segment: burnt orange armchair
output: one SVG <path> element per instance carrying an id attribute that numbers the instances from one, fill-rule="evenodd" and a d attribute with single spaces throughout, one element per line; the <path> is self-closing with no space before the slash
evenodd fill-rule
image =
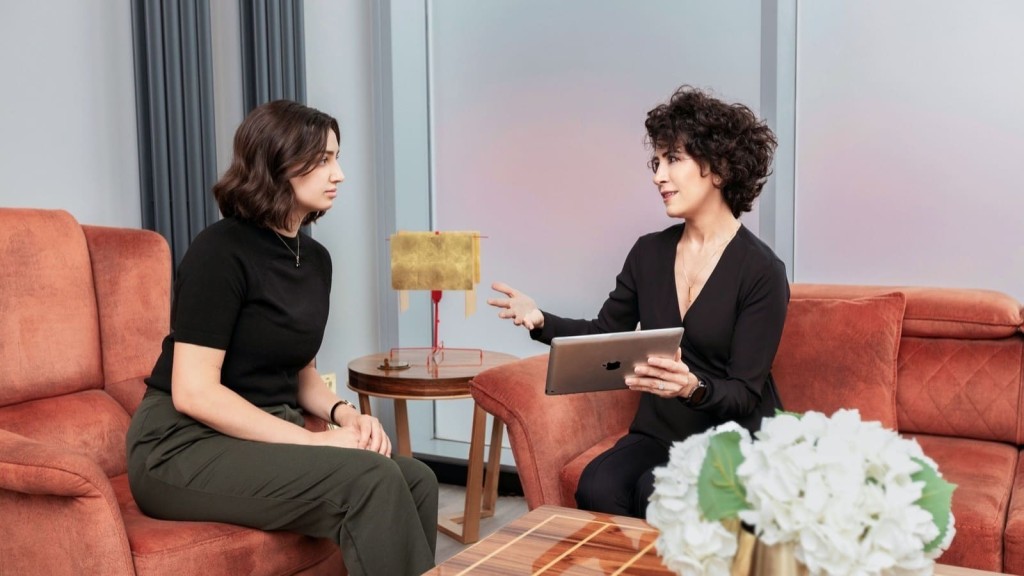
<path id="1" fill-rule="evenodd" d="M 152 367 L 169 326 L 170 255 L 163 237 L 148 231 L 79 225 L 68 212 L 0 208 L 0 574 L 37 575 L 87 574 L 91 575 L 344 574 L 340 551 L 333 542 L 284 532 L 264 532 L 227 524 L 159 521 L 144 516 L 134 503 L 127 483 L 125 436 L 129 421 L 145 390 L 143 380 Z"/>

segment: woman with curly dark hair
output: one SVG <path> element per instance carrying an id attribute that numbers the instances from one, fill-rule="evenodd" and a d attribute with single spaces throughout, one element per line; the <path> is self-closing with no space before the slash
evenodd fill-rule
<path id="1" fill-rule="evenodd" d="M 333 264 L 326 248 L 300 230 L 300 225 L 314 221 L 331 209 L 344 176 L 338 162 L 340 131 L 335 118 L 295 102 L 278 100 L 258 107 L 247 116 L 235 134 L 233 163 L 212 190 L 224 218 L 203 230 L 191 244 L 178 269 L 173 288 L 171 329 L 147 384 L 148 388 L 128 430 L 128 477 L 133 496 L 143 513 L 161 519 L 224 522 L 268 530 L 285 530 L 333 540 L 340 546 L 349 575 L 418 575 L 434 566 L 438 498 L 436 478 L 430 469 L 415 459 L 391 455 L 391 443 L 377 419 L 361 413 L 324 386 L 314 363 L 327 323 Z M 306 429 L 301 409 L 338 427 L 320 431 Z"/>
<path id="2" fill-rule="evenodd" d="M 500 309 L 499 316 L 529 329 L 532 338 L 549 344 L 553 337 L 646 329 L 684 326 L 684 336 L 675 358 L 652 358 L 624 380 L 627 388 L 643 393 L 628 434 L 588 464 L 582 473 L 575 497 L 580 508 L 643 518 L 653 487 L 653 468 L 666 464 L 671 443 L 731 420 L 754 432 L 763 419 L 782 407 L 770 371 L 780 340 L 789 298 L 789 287 L 784 264 L 770 248 L 740 223 L 738 216 L 750 210 L 768 177 L 776 141 L 771 131 L 746 105 L 725 103 L 699 89 L 683 86 L 666 102 L 647 113 L 647 141 L 653 150 L 650 166 L 667 214 L 684 222 L 640 238 L 632 248 L 608 298 L 595 320 L 565 319 L 539 309 L 532 298 L 500 282 L 492 287 L 508 297 L 487 300 Z"/>

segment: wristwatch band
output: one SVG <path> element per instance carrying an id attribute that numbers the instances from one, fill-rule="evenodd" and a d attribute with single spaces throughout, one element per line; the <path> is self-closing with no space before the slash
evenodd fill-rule
<path id="1" fill-rule="evenodd" d="M 707 392 L 707 385 L 697 376 L 697 384 L 687 397 L 683 398 L 687 404 L 692 406 L 699 405 L 704 398 Z"/>
<path id="2" fill-rule="evenodd" d="M 338 406 L 345 405 L 352 407 L 353 409 L 357 408 L 349 400 L 341 399 L 333 405 L 331 409 L 329 414 L 330 422 L 338 426 L 341 426 L 335 419 L 335 412 Z"/>

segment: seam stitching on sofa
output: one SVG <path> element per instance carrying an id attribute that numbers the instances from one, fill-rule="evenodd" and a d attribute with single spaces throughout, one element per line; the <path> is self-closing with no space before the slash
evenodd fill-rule
<path id="1" fill-rule="evenodd" d="M 1013 323 L 1006 323 L 994 321 L 971 320 L 951 318 L 938 318 L 927 316 L 915 316 L 905 315 L 904 318 L 909 320 L 956 324 L 969 324 L 985 326 L 1000 327 L 1019 328 L 1019 324 Z"/>

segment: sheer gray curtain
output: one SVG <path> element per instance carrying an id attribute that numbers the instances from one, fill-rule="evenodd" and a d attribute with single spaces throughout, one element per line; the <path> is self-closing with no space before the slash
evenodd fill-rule
<path id="1" fill-rule="evenodd" d="M 133 26 L 137 114 L 143 227 L 161 233 L 169 241 L 175 266 L 179 263 L 192 239 L 205 227 L 220 217 L 210 191 L 217 177 L 214 123 L 213 74 L 210 33 L 209 0 L 131 0 Z"/>

